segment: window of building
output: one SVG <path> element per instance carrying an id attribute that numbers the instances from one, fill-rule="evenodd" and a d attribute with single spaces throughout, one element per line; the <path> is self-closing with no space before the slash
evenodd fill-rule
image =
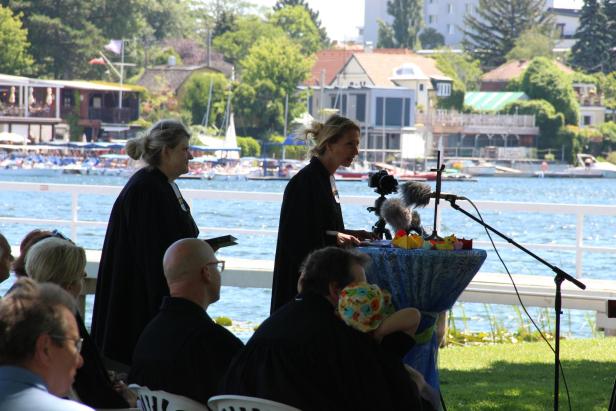
<path id="1" fill-rule="evenodd" d="M 364 94 L 355 94 L 356 102 L 356 108 L 355 119 L 358 121 L 363 122 L 365 121 L 366 105 L 366 95 Z"/>
<path id="2" fill-rule="evenodd" d="M 390 150 L 399 150 L 400 148 L 400 134 L 388 133 L 386 134 L 385 149 Z"/>
<path id="3" fill-rule="evenodd" d="M 448 3 L 448 14 L 453 14 L 454 8 L 454 7 L 453 3 Z"/>
<path id="4" fill-rule="evenodd" d="M 472 12 L 472 5 L 469 3 L 465 3 L 465 13 L 467 14 L 471 14 Z"/>
<path id="5" fill-rule="evenodd" d="M 438 82 L 440 83 L 437 83 L 437 96 L 442 97 L 446 97 L 451 95 L 451 83 L 442 82 Z"/>
<path id="6" fill-rule="evenodd" d="M 436 24 L 437 22 L 437 15 L 429 15 L 428 18 L 428 23 L 431 24 Z"/>
<path id="7" fill-rule="evenodd" d="M 410 125 L 410 98 L 389 98 L 377 97 L 376 102 L 376 126 L 396 126 L 401 127 L 403 122 L 405 127 Z"/>
<path id="8" fill-rule="evenodd" d="M 419 91 L 422 92 L 424 91 L 424 84 L 419 84 Z"/>
<path id="9" fill-rule="evenodd" d="M 559 38 L 564 38 L 565 30 L 565 24 L 563 23 L 557 23 L 556 26 L 556 34 L 557 34 Z"/>
<path id="10" fill-rule="evenodd" d="M 449 35 L 450 35 L 454 34 L 454 25 L 452 24 L 447 24 L 447 31 Z"/>
<path id="11" fill-rule="evenodd" d="M 592 121 L 590 120 L 592 120 L 591 116 L 585 115 L 583 117 L 583 124 L 584 126 L 588 126 L 591 125 Z"/>

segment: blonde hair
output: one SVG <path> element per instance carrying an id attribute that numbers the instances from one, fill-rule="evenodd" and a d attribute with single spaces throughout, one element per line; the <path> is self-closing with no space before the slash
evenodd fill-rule
<path id="1" fill-rule="evenodd" d="M 74 244 L 69 241 L 54 237 L 50 237 L 40 241 L 31 247 L 26 256 L 26 271 L 30 277 L 39 282 L 50 282 L 65 287 L 80 280 L 83 276 L 86 264 L 86 259 L 85 250 L 81 247 Z"/>
<path id="2" fill-rule="evenodd" d="M 152 126 L 145 135 L 128 140 L 126 144 L 126 153 L 132 158 L 136 160 L 143 159 L 148 165 L 155 166 L 159 166 L 161 162 L 161 152 L 166 147 L 175 148 L 184 138 L 189 139 L 190 135 L 186 127 L 181 121 L 169 119 L 159 121 Z"/>
<path id="3" fill-rule="evenodd" d="M 337 142 L 343 136 L 350 131 L 355 131 L 360 132 L 359 126 L 352 120 L 342 116 L 334 114 L 323 123 L 314 120 L 311 125 L 299 130 L 298 134 L 305 140 L 312 140 L 314 146 L 310 149 L 309 154 L 313 156 L 323 155 L 326 150 L 327 144 Z"/>

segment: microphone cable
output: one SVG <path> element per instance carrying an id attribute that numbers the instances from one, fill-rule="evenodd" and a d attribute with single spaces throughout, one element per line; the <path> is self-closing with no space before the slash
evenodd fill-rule
<path id="1" fill-rule="evenodd" d="M 555 354 L 555 349 L 545 336 L 528 311 L 522 300 L 514 280 L 506 264 L 500 254 L 497 248 L 489 230 L 485 226 L 483 227 L 486 232 L 494 250 L 499 260 L 503 266 L 514 288 L 518 300 L 523 310 L 539 334 L 554 354 Z M 563 379 L 565 389 L 567 396 L 569 411 L 571 411 L 571 400 L 563 366 L 559 357 L 558 366 Z M 477 214 L 480 220 L 485 223 L 485 222 L 479 210 L 472 200 L 465 198 L 465 200 L 469 202 Z"/>

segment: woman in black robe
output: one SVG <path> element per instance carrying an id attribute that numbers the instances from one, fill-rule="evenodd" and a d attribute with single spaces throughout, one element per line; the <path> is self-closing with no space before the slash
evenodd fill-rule
<path id="1" fill-rule="evenodd" d="M 144 160 L 148 165 L 136 172 L 127 183 L 114 204 L 108 225 L 100 262 L 92 322 L 92 336 L 106 358 L 130 366 L 133 351 L 141 332 L 153 317 L 158 313 L 163 297 L 170 294 L 164 277 L 162 261 L 165 250 L 174 242 L 182 238 L 197 237 L 198 229 L 191 215 L 188 204 L 184 200 L 174 180 L 188 171 L 188 161 L 193 157 L 189 151 L 189 134 L 183 124 L 174 120 L 161 120 L 153 126 L 145 136 L 127 141 L 126 152 L 131 158 Z"/>
<path id="2" fill-rule="evenodd" d="M 348 247 L 359 244 L 360 240 L 371 238 L 373 233 L 362 231 L 345 230 L 338 193 L 333 175 L 340 166 L 349 167 L 358 153 L 360 137 L 359 127 L 353 121 L 338 115 L 333 115 L 324 123 L 314 122 L 311 127 L 303 131 L 306 138 L 311 137 L 316 145 L 309 151 L 312 156 L 310 163 L 296 174 L 289 182 L 284 193 L 280 217 L 272 287 L 271 314 L 289 301 L 297 294 L 297 283 L 299 276 L 300 265 L 310 252 L 328 246 Z"/>

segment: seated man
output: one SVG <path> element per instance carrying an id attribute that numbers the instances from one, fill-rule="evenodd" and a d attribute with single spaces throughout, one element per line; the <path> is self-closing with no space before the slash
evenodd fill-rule
<path id="1" fill-rule="evenodd" d="M 405 341 L 407 345 L 394 354 L 386 341 L 395 336 L 385 337 L 381 344 L 369 335 L 348 326 L 335 313 L 341 289 L 351 283 L 366 281 L 364 269 L 369 257 L 349 250 L 329 247 L 314 252 L 306 259 L 299 285 L 300 294 L 269 317 L 256 331 L 243 350 L 232 363 L 221 387 L 222 393 L 253 396 L 281 402 L 305 410 L 348 410 L 352 409 L 397 410 L 423 410 L 432 408 L 421 400 L 417 388 L 402 364 L 401 356 L 413 342 L 409 336 L 407 341 L 396 335 L 398 342 Z"/>
<path id="2" fill-rule="evenodd" d="M 92 409 L 84 405 L 60 398 L 69 392 L 77 369 L 83 364 L 80 352 L 81 341 L 75 317 L 76 309 L 74 299 L 65 291 L 53 284 L 37 284 L 34 280 L 23 278 L 18 280 L 9 293 L 0 302 L 0 373 L 0 411 L 28 411 L 35 410 L 58 411 L 84 411 Z"/>
<path id="3" fill-rule="evenodd" d="M 164 256 L 163 265 L 165 275 L 171 294 L 163 300 L 160 313 L 150 322 L 141 335 L 134 350 L 132 366 L 128 379 L 128 383 L 134 383 L 156 390 L 162 390 L 191 398 L 204 404 L 216 391 L 221 379 L 234 355 L 243 347 L 243 343 L 229 331 L 213 322 L 206 312 L 207 307 L 219 299 L 221 283 L 221 272 L 224 267 L 223 262 L 217 261 L 213 249 L 203 240 L 191 238 L 179 240 L 168 248 Z"/>

